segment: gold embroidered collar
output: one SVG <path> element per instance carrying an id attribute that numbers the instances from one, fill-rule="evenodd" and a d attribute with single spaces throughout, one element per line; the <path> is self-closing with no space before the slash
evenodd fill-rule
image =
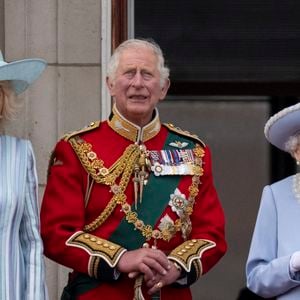
<path id="1" fill-rule="evenodd" d="M 155 107 L 155 115 L 151 122 L 142 128 L 134 124 L 123 117 L 117 109 L 114 104 L 112 111 L 113 115 L 108 121 L 108 125 L 116 132 L 122 136 L 134 142 L 140 142 L 138 141 L 144 142 L 152 138 L 157 135 L 161 127 L 161 123 L 160 123 L 158 110 Z"/>

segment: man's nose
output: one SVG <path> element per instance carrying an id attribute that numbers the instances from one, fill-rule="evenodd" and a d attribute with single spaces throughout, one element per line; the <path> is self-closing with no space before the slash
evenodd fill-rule
<path id="1" fill-rule="evenodd" d="M 137 72 L 134 77 L 131 84 L 133 85 L 131 86 L 138 87 L 142 87 L 144 84 L 143 78 L 141 73 Z"/>

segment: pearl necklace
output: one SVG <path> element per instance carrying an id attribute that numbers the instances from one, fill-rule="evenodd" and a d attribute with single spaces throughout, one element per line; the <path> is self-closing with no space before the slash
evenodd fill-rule
<path id="1" fill-rule="evenodd" d="M 298 173 L 293 176 L 293 189 L 294 195 L 299 203 L 300 203 L 300 173 Z"/>

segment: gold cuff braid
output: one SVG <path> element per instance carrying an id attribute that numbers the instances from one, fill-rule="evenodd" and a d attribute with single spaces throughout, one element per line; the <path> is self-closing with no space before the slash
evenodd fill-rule
<path id="1" fill-rule="evenodd" d="M 119 245 L 93 235 L 80 231 L 74 234 L 67 240 L 66 245 L 80 248 L 88 252 L 91 256 L 95 256 L 99 257 L 103 259 L 107 262 L 110 267 L 115 267 L 119 260 L 122 254 L 128 250 L 123 248 Z"/>
<path id="2" fill-rule="evenodd" d="M 202 255 L 202 253 L 211 248 L 215 247 L 217 245 L 213 242 L 208 240 L 198 239 L 194 239 L 186 241 L 177 247 L 169 254 L 168 259 L 174 261 L 180 265 L 185 271 L 190 272 L 192 265 L 193 261 L 198 260 L 199 260 L 199 264 L 201 265 L 201 263 L 200 259 Z"/>

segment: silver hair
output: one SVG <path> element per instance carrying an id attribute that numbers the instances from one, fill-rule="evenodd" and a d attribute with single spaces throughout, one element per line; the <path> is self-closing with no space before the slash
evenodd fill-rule
<path id="1" fill-rule="evenodd" d="M 297 133 L 297 134 L 290 136 L 284 146 L 285 147 L 285 151 L 289 152 L 294 158 L 294 152 L 299 148 L 300 144 L 300 133 Z"/>
<path id="2" fill-rule="evenodd" d="M 160 73 L 160 84 L 162 88 L 169 77 L 170 70 L 165 64 L 165 60 L 161 49 L 157 43 L 152 40 L 148 39 L 129 39 L 120 44 L 115 50 L 109 61 L 107 69 L 107 75 L 111 80 L 115 80 L 116 73 L 119 63 L 120 55 L 124 50 L 132 48 L 136 48 L 145 47 L 153 50 L 154 54 L 158 57 L 158 69 Z"/>

